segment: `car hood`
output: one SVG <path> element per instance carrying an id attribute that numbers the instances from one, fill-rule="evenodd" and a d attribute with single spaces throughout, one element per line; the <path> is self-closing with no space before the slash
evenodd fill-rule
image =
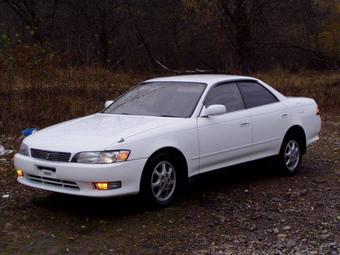
<path id="1" fill-rule="evenodd" d="M 163 127 L 180 120 L 179 118 L 174 118 L 147 116 L 125 115 L 118 115 L 97 113 L 93 115 L 68 121 L 43 129 L 28 137 L 24 141 L 29 147 L 39 149 L 55 151 L 69 152 L 73 153 L 81 151 L 99 151 L 104 150 L 109 146 L 117 143 L 121 138 L 126 139 L 132 136 L 157 128 Z"/>

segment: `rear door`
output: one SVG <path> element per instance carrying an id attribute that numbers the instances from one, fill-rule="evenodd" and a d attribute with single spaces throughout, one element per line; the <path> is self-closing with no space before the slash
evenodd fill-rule
<path id="1" fill-rule="evenodd" d="M 289 112 L 286 106 L 279 101 L 270 91 L 256 81 L 243 81 L 237 83 L 244 100 L 245 105 L 248 110 L 249 111 L 252 125 L 252 149 L 253 159 L 257 159 L 273 155 L 278 154 L 282 141 L 284 135 L 289 126 Z"/>
<path id="2" fill-rule="evenodd" d="M 200 172 L 206 172 L 212 170 L 247 161 L 251 158 L 251 126 L 249 113 L 245 108 L 242 98 L 236 83 L 225 83 L 223 84 L 219 84 L 211 88 L 204 102 L 204 107 L 214 104 L 221 104 L 226 105 L 227 113 L 219 115 L 206 117 L 199 117 L 197 120 L 199 141 L 200 157 Z"/>

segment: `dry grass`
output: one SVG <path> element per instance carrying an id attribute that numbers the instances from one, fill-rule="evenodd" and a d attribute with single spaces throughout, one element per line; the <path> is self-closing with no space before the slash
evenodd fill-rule
<path id="1" fill-rule="evenodd" d="M 153 74 L 115 73 L 98 68 L 87 69 L 83 68 L 55 68 L 46 66 L 32 69 L 12 68 L 0 69 L 0 134 L 7 133 L 18 134 L 24 127 L 43 127 L 69 119 L 100 111 L 105 100 L 113 99 L 130 87 L 150 77 L 157 76 Z M 269 73 L 259 73 L 253 75 L 264 80 L 286 95 L 306 96 L 315 98 L 324 112 L 339 112 L 340 77 L 340 73 L 307 72 L 298 74 L 291 74 L 280 70 Z"/>
<path id="2" fill-rule="evenodd" d="M 314 72 L 310 71 L 297 74 L 289 73 L 281 70 L 277 70 L 269 73 L 265 73 L 253 74 L 258 78 L 264 80 L 285 95 L 290 96 L 302 96 L 314 98 L 320 106 L 323 113 L 332 114 L 339 114 L 340 110 L 340 72 Z"/>
<path id="3" fill-rule="evenodd" d="M 0 133 L 19 133 L 24 127 L 43 127 L 69 119 L 100 111 L 103 107 L 105 100 L 113 99 L 130 87 L 151 76 L 143 74 L 115 73 L 100 69 L 75 69 L 71 69 L 57 70 L 52 73 L 45 74 L 41 73 L 35 74 L 27 74 L 24 76 L 13 75 L 8 72 L 0 76 Z"/>

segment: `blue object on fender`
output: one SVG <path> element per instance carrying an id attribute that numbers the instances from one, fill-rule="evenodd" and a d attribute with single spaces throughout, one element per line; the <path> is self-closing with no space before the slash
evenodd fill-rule
<path id="1" fill-rule="evenodd" d="M 26 137 L 34 133 L 39 129 L 36 128 L 27 128 L 23 130 L 22 133 L 23 136 Z"/>

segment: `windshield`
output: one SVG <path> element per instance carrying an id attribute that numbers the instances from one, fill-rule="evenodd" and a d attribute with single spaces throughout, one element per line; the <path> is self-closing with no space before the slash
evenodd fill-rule
<path id="1" fill-rule="evenodd" d="M 206 86 L 207 85 L 203 83 L 179 82 L 151 82 L 142 84 L 131 90 L 119 98 L 104 111 L 104 113 L 115 114 L 140 115 L 170 117 L 181 117 L 183 118 L 191 116 Z"/>

